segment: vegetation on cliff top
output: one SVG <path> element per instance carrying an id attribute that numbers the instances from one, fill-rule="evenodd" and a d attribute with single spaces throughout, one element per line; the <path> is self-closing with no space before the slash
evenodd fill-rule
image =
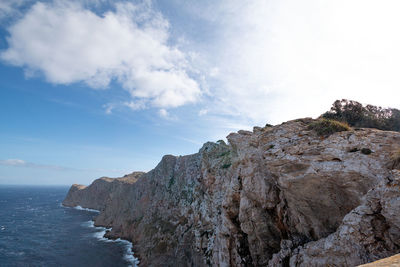
<path id="1" fill-rule="evenodd" d="M 370 105 L 363 106 L 361 103 L 351 100 L 343 99 L 341 100 L 336 100 L 333 104 L 330 111 L 324 113 L 321 117 L 326 119 L 330 119 L 339 121 L 344 122 L 353 127 L 357 127 L 374 128 L 382 130 L 400 131 L 400 110 L 392 108 L 384 108 L 376 106 Z"/>
<path id="2" fill-rule="evenodd" d="M 335 120 L 322 118 L 312 123 L 308 126 L 308 129 L 316 131 L 318 135 L 323 136 L 328 136 L 336 132 L 346 131 L 351 130 L 350 126 L 346 123 Z"/>

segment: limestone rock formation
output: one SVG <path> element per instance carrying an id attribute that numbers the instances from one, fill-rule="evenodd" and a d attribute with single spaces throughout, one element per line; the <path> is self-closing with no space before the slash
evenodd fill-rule
<path id="1" fill-rule="evenodd" d="M 103 177 L 96 180 L 89 186 L 74 184 L 71 187 L 64 201 L 63 200 L 63 205 L 71 207 L 78 206 L 87 207 L 98 210 L 102 209 L 110 199 L 112 192 L 116 191 L 116 189 L 124 184 L 128 184 L 135 183 L 139 177 L 144 173 L 142 172 L 134 172 L 123 177 L 115 179 L 106 177 Z"/>
<path id="2" fill-rule="evenodd" d="M 141 259 L 141 266 L 352 266 L 368 262 L 400 252 L 400 186 L 399 171 L 394 169 L 392 156 L 400 150 L 400 133 L 370 129 L 358 129 L 336 133 L 322 138 L 307 127 L 313 119 L 299 119 L 271 127 L 255 127 L 253 131 L 241 131 L 228 135 L 228 145 L 222 141 L 204 144 L 197 154 L 178 157 L 166 155 L 156 167 L 148 173 L 135 173 L 126 178 L 100 178 L 87 187 L 73 185 L 63 203 L 67 206 L 80 206 L 101 210 L 94 224 L 113 228 L 106 236 L 113 239 L 119 237 L 133 241 L 135 254 Z"/>

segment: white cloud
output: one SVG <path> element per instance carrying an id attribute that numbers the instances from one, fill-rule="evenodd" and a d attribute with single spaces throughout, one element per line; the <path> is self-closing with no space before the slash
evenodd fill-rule
<path id="1" fill-rule="evenodd" d="M 115 104 L 111 103 L 106 103 L 108 104 L 103 105 L 103 108 L 105 108 L 105 112 L 106 114 L 110 114 L 112 113 L 114 108 L 115 108 Z"/>
<path id="2" fill-rule="evenodd" d="M 141 100 L 137 101 L 134 101 L 124 102 L 123 105 L 130 108 L 130 109 L 134 110 L 138 110 L 146 108 L 145 107 L 145 103 L 146 105 L 145 101 Z"/>
<path id="3" fill-rule="evenodd" d="M 0 165 L 11 166 L 21 166 L 26 165 L 26 162 L 22 160 L 18 159 L 8 159 L 6 160 L 0 160 Z"/>
<path id="4" fill-rule="evenodd" d="M 159 115 L 162 117 L 167 118 L 169 116 L 168 111 L 164 109 L 160 109 L 159 111 Z"/>
<path id="5" fill-rule="evenodd" d="M 7 17 L 13 14 L 17 11 L 16 8 L 20 6 L 23 2 L 23 0 L 2 0 L 0 3 L 0 19 Z"/>
<path id="6" fill-rule="evenodd" d="M 146 108 L 146 100 L 142 99 L 138 99 L 140 100 L 135 100 L 120 102 L 108 103 L 102 106 L 105 108 L 105 113 L 107 114 L 111 114 L 115 108 L 116 109 L 117 109 L 121 107 L 126 107 L 134 111 L 144 109 Z"/>
<path id="7" fill-rule="evenodd" d="M 5 166 L 21 167 L 28 168 L 46 169 L 49 170 L 56 170 L 60 171 L 67 170 L 76 170 L 71 168 L 54 165 L 48 165 L 38 164 L 30 162 L 25 161 L 20 159 L 7 159 L 5 160 L 0 160 L 0 165 Z"/>
<path id="8" fill-rule="evenodd" d="M 399 107 L 400 82 L 398 78 L 400 57 L 400 35 L 397 34 L 400 18 L 397 14 L 400 4 L 397 0 L 344 0 L 330 1 L 310 0 L 298 1 L 294 0 L 268 1 L 261 0 L 189 1 L 176 0 L 171 2 L 181 12 L 189 12 L 185 19 L 194 18 L 186 29 L 184 21 L 176 19 L 174 23 L 183 24 L 179 32 L 192 31 L 188 35 L 176 41 L 181 47 L 170 46 L 169 22 L 159 13 L 154 11 L 148 1 L 141 5 L 117 4 L 114 11 L 109 11 L 100 16 L 77 4 L 68 4 L 64 2 L 46 3 L 36 3 L 23 18 L 10 28 L 9 48 L 1 54 L 2 58 L 12 64 L 24 67 L 27 72 L 40 72 L 49 82 L 65 84 L 83 81 L 96 89 L 106 87 L 114 79 L 130 93 L 131 99 L 106 105 L 106 111 L 110 113 L 115 108 L 123 106 L 136 110 L 146 108 L 150 106 L 165 110 L 197 101 L 202 93 L 205 99 L 198 114 L 222 118 L 229 125 L 248 125 L 273 123 L 304 116 L 315 116 L 326 110 L 335 99 L 348 98 L 377 105 Z M 84 6 L 100 4 L 106 0 L 86 0 Z M 193 35 L 193 25 L 200 29 Z M 183 51 L 196 51 L 191 54 Z"/>
<path id="9" fill-rule="evenodd" d="M 207 114 L 208 112 L 208 110 L 206 109 L 201 109 L 198 113 L 199 116 L 203 116 Z"/>
<path id="10" fill-rule="evenodd" d="M 81 169 L 62 166 L 57 165 L 41 164 L 30 162 L 25 161 L 20 159 L 7 159 L 5 160 L 0 160 L 0 166 L 7 166 L 27 168 L 39 169 L 55 171 L 69 171 L 90 172 L 113 172 L 120 173 L 121 171 L 122 170 L 110 169 Z"/>
<path id="11" fill-rule="evenodd" d="M 99 16 L 78 4 L 57 1 L 53 3 L 36 3 L 22 18 L 9 28 L 10 37 L 6 39 L 10 47 L 1 53 L 1 58 L 12 65 L 24 67 L 27 73 L 41 73 L 50 83 L 61 84 L 68 84 L 78 82 L 84 82 L 94 88 L 106 88 L 113 79 L 121 84 L 130 94 L 134 103 L 141 102 L 140 108 L 151 106 L 161 108 L 177 107 L 189 103 L 197 101 L 201 93 L 198 83 L 189 74 L 189 67 L 185 54 L 177 48 L 169 45 L 169 24 L 160 13 L 153 11 L 149 2 L 139 5 L 135 5 L 128 3 L 120 3 L 115 5 L 115 11 L 109 11 Z M 107 111 L 111 112 L 112 108 L 108 107 Z"/>
<path id="12" fill-rule="evenodd" d="M 161 109 L 158 111 L 158 115 L 162 118 L 170 121 L 176 121 L 177 119 L 177 117 L 172 115 L 165 109 Z"/>
<path id="13" fill-rule="evenodd" d="M 315 116 L 328 109 L 335 99 L 347 98 L 378 105 L 399 107 L 400 89 L 399 68 L 400 56 L 400 36 L 397 32 L 400 24 L 400 17 L 397 12 L 400 8 L 400 2 L 395 0 L 380 1 L 370 0 L 348 0 L 326 1 L 312 0 L 298 1 L 294 0 L 272 1 L 257 0 L 249 1 L 229 0 L 202 13 L 200 8 L 195 11 L 215 25 L 219 40 L 206 46 L 216 48 L 208 50 L 210 65 L 207 69 L 218 68 L 213 94 L 215 99 L 209 106 L 210 113 L 231 115 L 233 120 L 256 124 L 274 123 L 303 116 Z"/>

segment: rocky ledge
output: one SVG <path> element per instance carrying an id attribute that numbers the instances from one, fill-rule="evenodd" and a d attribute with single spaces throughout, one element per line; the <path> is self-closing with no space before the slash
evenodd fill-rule
<path id="1" fill-rule="evenodd" d="M 361 265 L 358 266 L 361 267 L 396 267 L 400 266 L 400 254 L 396 254 L 396 255 L 386 258 L 376 261 L 375 262 Z"/>
<path id="2" fill-rule="evenodd" d="M 100 178 L 89 186 L 73 185 L 63 203 L 67 206 L 79 206 L 101 210 L 94 224 L 113 228 L 106 236 L 113 239 L 119 237 L 132 241 L 135 255 L 139 256 L 142 266 L 354 266 L 387 257 L 400 252 L 400 173 L 397 162 L 393 157 L 400 149 L 400 133 L 370 129 L 357 129 L 335 133 L 329 136 L 322 137 L 308 127 L 312 119 L 299 119 L 271 127 L 255 127 L 253 131 L 240 131 L 227 136 L 228 142 L 206 143 L 197 154 L 177 157 L 166 155 L 154 169 L 147 173 L 134 173 L 118 179 Z"/>

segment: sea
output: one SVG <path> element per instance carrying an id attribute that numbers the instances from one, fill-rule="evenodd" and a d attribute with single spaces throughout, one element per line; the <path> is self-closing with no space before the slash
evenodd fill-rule
<path id="1" fill-rule="evenodd" d="M 124 240 L 110 240 L 103 237 L 107 229 L 94 226 L 93 220 L 99 212 L 78 207 L 74 208 L 63 207 L 61 203 L 67 194 L 69 187 L 65 186 L 10 186 L 0 185 L 0 266 L 104 266 L 137 266 L 138 262 L 132 252 L 132 244 Z"/>

